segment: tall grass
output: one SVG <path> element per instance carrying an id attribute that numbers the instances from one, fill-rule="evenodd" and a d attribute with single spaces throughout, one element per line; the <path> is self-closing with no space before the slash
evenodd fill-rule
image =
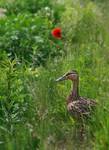
<path id="1" fill-rule="evenodd" d="M 109 88 L 108 84 L 109 72 L 109 68 L 108 51 L 109 47 L 108 42 L 109 34 L 106 29 L 103 18 L 102 10 L 97 2 L 92 2 L 88 0 L 83 2 L 81 1 L 76 1 L 66 0 L 64 4 L 65 11 L 59 15 L 59 24 L 53 24 L 53 26 L 61 26 L 63 31 L 62 40 L 58 41 L 51 39 L 55 45 L 49 47 L 52 55 L 47 55 L 45 66 L 39 65 L 34 66 L 33 62 L 29 62 L 29 59 L 21 62 L 17 56 L 18 51 L 16 43 L 13 44 L 16 48 L 15 57 L 10 59 L 7 54 L 8 49 L 4 48 L 0 53 L 0 125 L 0 149 L 12 150 L 16 149 L 21 150 L 31 149 L 32 150 L 59 150 L 64 149 L 68 150 L 77 149 L 88 149 L 101 150 L 108 149 L 109 145 L 108 137 L 109 131 L 109 119 L 108 117 L 109 113 L 108 109 L 109 105 L 109 93 L 108 95 Z M 54 79 L 75 68 L 78 72 L 80 77 L 80 86 L 79 88 L 81 96 L 95 99 L 98 103 L 98 105 L 91 121 L 86 123 L 87 132 L 86 136 L 86 140 L 83 144 L 77 139 L 74 138 L 74 131 L 76 123 L 68 113 L 66 107 L 66 98 L 70 91 L 73 84 L 69 81 L 57 84 Z M 47 43 L 44 45 L 32 42 L 33 45 L 37 44 L 41 48 L 46 51 L 48 51 L 47 46 L 50 44 L 47 36 Z M 50 39 L 51 26 L 45 30 Z M 46 38 L 42 31 L 38 30 L 38 34 L 41 34 L 43 38 Z M 20 47 L 20 51 L 25 50 L 25 46 Z M 10 40 L 9 39 L 7 44 L 11 46 Z M 43 15 L 42 11 L 37 15 Z M 12 15 L 8 19 L 12 21 Z M 22 18 L 22 14 L 17 15 Z M 0 45 L 5 44 L 1 41 Z M 31 14 L 29 19 L 31 23 Z M 26 56 L 23 53 L 21 57 Z M 25 19 L 24 24 L 28 21 Z M 11 23 L 12 28 L 15 26 Z M 5 22 L 6 23 L 4 19 L 1 23 Z M 19 25 L 19 20 L 16 25 Z M 1 36 L 3 31 L 1 29 Z M 9 29 L 10 33 L 11 36 L 11 30 Z M 3 37 L 6 36 L 5 32 Z M 54 57 L 52 56 L 58 54 Z"/>

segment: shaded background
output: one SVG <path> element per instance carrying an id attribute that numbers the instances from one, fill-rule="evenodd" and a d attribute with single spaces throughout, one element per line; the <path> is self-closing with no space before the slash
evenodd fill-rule
<path id="1" fill-rule="evenodd" d="M 109 65 L 109 28 L 108 30 L 109 22 L 109 16 L 108 12 L 109 4 L 108 0 L 57 0 L 52 1 L 48 0 L 1 0 L 0 3 L 0 149 L 5 150 L 37 150 L 35 149 L 43 150 L 76 150 L 80 149 L 89 150 L 101 150 L 108 149 L 109 145 L 109 141 L 108 137 L 109 133 L 109 112 L 103 110 L 103 107 L 109 108 Z M 87 122 L 87 129 L 86 140 L 82 143 L 77 139 L 73 135 L 75 124 L 74 120 L 69 115 L 66 110 L 66 98 L 71 88 L 71 82 L 65 82 L 57 85 L 54 81 L 59 76 L 72 69 L 76 69 L 79 73 L 80 77 L 80 91 L 81 95 L 92 99 L 96 99 L 100 104 L 91 122 Z M 60 27 L 62 30 L 62 39 L 56 39 L 52 37 L 51 32 L 54 27 Z"/>

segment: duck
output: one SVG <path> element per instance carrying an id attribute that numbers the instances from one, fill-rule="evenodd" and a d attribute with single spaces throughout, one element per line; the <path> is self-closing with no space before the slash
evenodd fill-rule
<path id="1" fill-rule="evenodd" d="M 95 106 L 96 108 L 97 103 L 96 101 L 88 98 L 81 97 L 79 93 L 79 75 L 77 71 L 75 70 L 71 70 L 73 71 L 70 71 L 66 73 L 62 76 L 56 79 L 56 82 L 65 81 L 63 80 L 68 80 L 72 81 L 73 87 L 72 85 L 72 89 L 68 97 L 67 98 L 67 110 L 73 118 L 73 119 L 77 121 L 82 122 L 85 120 L 87 119 L 85 118 L 90 118 L 92 113 L 93 113 Z"/>

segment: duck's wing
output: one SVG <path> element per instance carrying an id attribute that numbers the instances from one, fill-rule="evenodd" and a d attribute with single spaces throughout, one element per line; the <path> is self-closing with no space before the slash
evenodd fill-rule
<path id="1" fill-rule="evenodd" d="M 92 107 L 97 105 L 97 102 L 96 101 L 92 99 L 89 99 L 81 97 L 78 99 L 83 102 L 81 103 L 83 103 L 88 106 Z"/>
<path id="2" fill-rule="evenodd" d="M 67 108 L 70 113 L 74 116 L 78 117 L 83 116 L 89 116 L 92 109 L 96 106 L 96 102 L 94 100 L 90 100 L 82 98 L 78 99 L 80 100 L 73 101 L 67 105 Z"/>

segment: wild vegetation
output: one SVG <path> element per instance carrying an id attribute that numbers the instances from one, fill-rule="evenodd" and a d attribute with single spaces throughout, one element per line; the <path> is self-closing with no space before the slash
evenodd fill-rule
<path id="1" fill-rule="evenodd" d="M 62 1 L 38 0 L 0 0 L 0 8 L 7 9 L 4 17 L 0 18 L 0 150 L 37 150 L 35 149 L 43 150 L 75 150 L 79 149 L 94 150 L 109 150 L 109 142 L 108 138 L 109 132 L 109 93 L 108 95 L 109 88 L 108 83 L 109 85 L 109 40 L 108 21 L 109 17 L 108 12 L 109 1 L 93 0 L 66 0 Z M 66 106 L 66 97 L 71 89 L 71 82 L 64 82 L 56 85 L 55 79 L 61 75 L 72 69 L 78 70 L 80 77 L 80 90 L 81 96 L 95 99 L 99 104 L 90 122 L 85 123 L 87 130 L 86 139 L 84 143 L 80 143 L 80 140 L 74 138 L 73 134 L 75 126 L 75 122 L 71 116 L 67 113 Z M 56 39 L 52 36 L 51 32 L 54 27 L 60 27 L 62 31 L 62 38 Z"/>

